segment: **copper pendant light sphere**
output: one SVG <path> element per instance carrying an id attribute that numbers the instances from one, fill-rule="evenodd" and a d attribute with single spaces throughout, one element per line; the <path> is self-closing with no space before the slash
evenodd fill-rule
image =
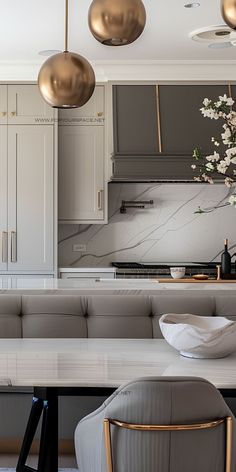
<path id="1" fill-rule="evenodd" d="M 146 23 L 146 11 L 143 2 L 140 0 L 93 0 L 93 1 L 89 9 L 88 19 L 90 31 L 97 40 L 103 44 L 110 46 L 120 46 L 132 43 L 142 34 Z"/>
<path id="2" fill-rule="evenodd" d="M 65 52 L 54 55 L 45 61 L 40 70 L 38 78 L 38 84 L 40 92 L 47 103 L 51 106 L 57 108 L 74 108 L 83 106 L 88 101 L 92 95 L 95 87 L 95 75 L 92 67 L 88 61 L 82 56 L 72 52 Z"/>
<path id="3" fill-rule="evenodd" d="M 221 5 L 222 15 L 224 20 L 229 27 L 235 30 L 236 28 L 236 0 L 221 0 Z"/>

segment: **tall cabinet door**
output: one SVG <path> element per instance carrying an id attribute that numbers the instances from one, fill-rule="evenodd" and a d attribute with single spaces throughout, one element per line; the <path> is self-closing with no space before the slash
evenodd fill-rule
<path id="1" fill-rule="evenodd" d="M 7 251 L 7 126 L 0 126 L 0 270 L 2 271 L 7 270 L 7 260 L 8 256 Z"/>
<path id="2" fill-rule="evenodd" d="M 85 223 L 91 220 L 103 220 L 104 216 L 104 149 L 103 138 L 104 128 L 100 126 L 79 126 L 75 127 L 61 126 L 59 132 L 59 218 L 60 222 L 69 223 Z"/>
<path id="3" fill-rule="evenodd" d="M 48 271 L 53 270 L 53 126 L 10 126 L 8 133 L 8 261 L 8 269 L 14 271 Z"/>
<path id="4" fill-rule="evenodd" d="M 0 85 L 0 125 L 3 124 L 7 124 L 7 85 Z"/>

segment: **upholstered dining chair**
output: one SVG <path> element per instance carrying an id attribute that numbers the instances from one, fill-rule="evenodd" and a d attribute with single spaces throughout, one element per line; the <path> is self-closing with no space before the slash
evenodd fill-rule
<path id="1" fill-rule="evenodd" d="M 79 472 L 236 472 L 235 419 L 218 390 L 209 382 L 200 378 L 163 377 L 139 379 L 135 380 L 121 387 L 103 403 L 101 407 L 80 421 L 75 432 L 75 448 Z"/>

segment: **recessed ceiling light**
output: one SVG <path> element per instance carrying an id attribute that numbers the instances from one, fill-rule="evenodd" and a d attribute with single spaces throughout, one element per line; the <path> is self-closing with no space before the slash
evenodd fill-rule
<path id="1" fill-rule="evenodd" d="M 200 3 L 198 2 L 191 2 L 193 3 L 188 3 L 183 6 L 186 8 L 195 8 L 200 7 Z"/>
<path id="2" fill-rule="evenodd" d="M 234 45 L 230 42 L 225 42 L 223 43 L 212 43 L 207 46 L 211 49 L 222 49 L 231 47 Z"/>
<path id="3" fill-rule="evenodd" d="M 60 50 L 53 49 L 51 50 L 45 50 L 39 51 L 39 53 L 38 54 L 42 56 L 49 56 L 59 53 L 63 52 Z"/>
<path id="4" fill-rule="evenodd" d="M 199 29 L 192 32 L 189 35 L 192 40 L 204 43 L 212 44 L 213 43 L 221 43 L 230 42 L 231 38 L 231 29 L 225 25 L 216 25 L 214 26 L 210 26 Z"/>

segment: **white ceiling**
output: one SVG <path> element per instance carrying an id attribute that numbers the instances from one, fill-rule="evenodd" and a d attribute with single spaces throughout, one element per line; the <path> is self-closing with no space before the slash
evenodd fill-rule
<path id="1" fill-rule="evenodd" d="M 187 9 L 183 5 L 190 0 L 143 0 L 147 10 L 147 24 L 144 33 L 136 42 L 129 46 L 114 48 L 101 45 L 92 37 L 87 24 L 87 13 L 91 0 L 70 0 L 70 49 L 83 55 L 92 61 L 141 60 L 231 60 L 236 59 L 236 47 L 220 50 L 209 49 L 207 45 L 194 42 L 188 38 L 189 33 L 196 29 L 212 25 L 218 25 L 223 23 L 220 12 L 220 0 L 200 0 L 201 8 Z M 0 0 L 0 61 L 41 61 L 46 60 L 38 55 L 38 51 L 46 49 L 63 49 L 64 27 L 64 0 Z"/>

